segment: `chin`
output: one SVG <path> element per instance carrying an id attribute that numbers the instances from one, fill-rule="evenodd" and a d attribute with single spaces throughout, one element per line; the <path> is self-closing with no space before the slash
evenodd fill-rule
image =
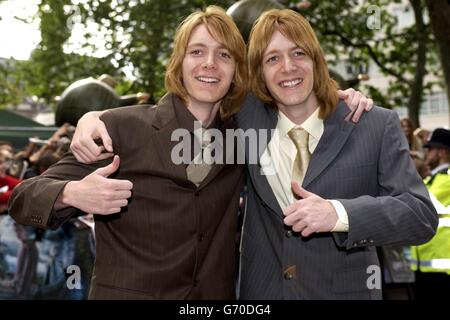
<path id="1" fill-rule="evenodd" d="M 284 99 L 284 102 L 283 100 L 279 102 L 287 107 L 292 107 L 297 106 L 305 102 L 305 100 L 303 99 Z"/>
<path id="2" fill-rule="evenodd" d="M 197 100 L 207 103 L 215 103 L 219 101 L 224 98 L 225 94 L 221 95 L 216 94 L 212 95 L 202 95 L 198 96 Z"/>

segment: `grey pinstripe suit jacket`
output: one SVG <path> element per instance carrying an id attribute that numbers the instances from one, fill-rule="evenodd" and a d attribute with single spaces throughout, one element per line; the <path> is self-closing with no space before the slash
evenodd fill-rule
<path id="1" fill-rule="evenodd" d="M 324 133 L 311 159 L 303 184 L 304 188 L 326 199 L 338 199 L 344 206 L 349 216 L 349 233 L 317 233 L 305 238 L 293 232 L 283 224 L 282 212 L 266 178 L 261 172 L 258 164 L 248 166 L 248 199 L 241 246 L 240 299 L 381 299 L 381 289 L 369 289 L 367 283 L 376 284 L 371 277 L 379 264 L 375 246 L 399 244 L 406 245 L 423 243 L 431 239 L 435 233 L 438 222 L 437 214 L 429 199 L 428 194 L 410 158 L 406 140 L 400 128 L 396 112 L 377 107 L 365 114 L 357 124 L 343 120 L 350 111 L 347 105 L 341 101 L 332 115 L 324 121 Z M 240 128 L 274 129 L 277 122 L 276 111 L 250 95 L 236 119 Z M 264 147 L 257 151 L 262 154 Z"/>

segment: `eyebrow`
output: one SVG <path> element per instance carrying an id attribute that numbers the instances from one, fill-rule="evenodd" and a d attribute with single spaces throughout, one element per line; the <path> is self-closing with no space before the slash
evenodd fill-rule
<path id="1" fill-rule="evenodd" d="M 279 49 L 273 49 L 268 52 L 263 54 L 263 57 L 265 57 L 269 55 L 271 55 L 275 53 L 278 53 L 279 51 Z M 291 51 L 297 49 L 303 50 L 304 52 L 304 49 L 295 45 L 295 46 L 290 47 L 288 50 Z"/>
<path id="2" fill-rule="evenodd" d="M 187 48 L 194 47 L 201 47 L 205 48 L 209 47 L 205 44 L 200 42 L 195 42 L 190 44 L 189 45 L 188 43 Z M 215 48 L 220 49 L 224 49 L 228 50 L 225 46 L 221 44 L 220 46 L 214 47 Z"/>

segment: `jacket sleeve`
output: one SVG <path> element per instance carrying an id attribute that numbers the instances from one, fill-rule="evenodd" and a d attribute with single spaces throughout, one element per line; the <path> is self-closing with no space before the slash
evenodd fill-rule
<path id="1" fill-rule="evenodd" d="M 348 249 L 356 247 L 392 245 L 415 245 L 427 242 L 434 236 L 438 223 L 438 216 L 430 200 L 428 192 L 417 172 L 413 162 L 410 158 L 408 144 L 401 130 L 397 115 L 392 112 L 387 119 L 378 162 L 378 172 L 379 196 L 375 197 L 366 195 L 351 199 L 338 199 L 347 210 L 349 221 L 349 233 L 333 233 L 337 244 Z"/>
<path id="2" fill-rule="evenodd" d="M 55 211 L 53 207 L 59 195 L 63 190 L 66 184 L 71 181 L 77 181 L 82 179 L 97 169 L 111 163 L 112 158 L 87 165 L 78 162 L 72 153 L 69 152 L 64 155 L 62 159 L 45 171 L 42 175 L 25 180 L 15 188 L 9 200 L 9 213 L 18 223 L 43 228 L 48 228 L 55 229 L 80 211 L 76 208 L 70 207 Z M 116 137 L 112 118 L 113 114 L 108 112 L 101 116 L 114 143 Z M 117 152 L 116 145 L 113 149 Z"/>

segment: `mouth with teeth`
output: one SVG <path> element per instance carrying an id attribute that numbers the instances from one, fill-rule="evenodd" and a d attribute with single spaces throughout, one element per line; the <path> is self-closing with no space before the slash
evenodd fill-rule
<path id="1" fill-rule="evenodd" d="M 195 77 L 195 79 L 203 83 L 209 84 L 213 84 L 221 82 L 220 81 L 220 79 L 212 77 L 198 76 L 199 77 Z"/>
<path id="2" fill-rule="evenodd" d="M 284 81 L 279 82 L 278 85 L 283 88 L 292 88 L 296 87 L 302 83 L 303 82 L 303 78 L 298 78 L 296 79 Z"/>

